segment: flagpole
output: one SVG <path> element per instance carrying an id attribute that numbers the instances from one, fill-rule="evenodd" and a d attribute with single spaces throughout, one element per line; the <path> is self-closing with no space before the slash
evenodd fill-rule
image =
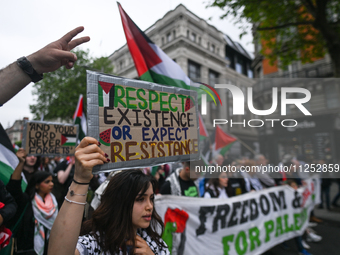
<path id="1" fill-rule="evenodd" d="M 255 155 L 257 155 L 257 153 L 245 143 L 240 139 L 236 136 L 234 135 L 232 135 L 236 138 L 237 138 L 238 141 L 246 148 Z"/>

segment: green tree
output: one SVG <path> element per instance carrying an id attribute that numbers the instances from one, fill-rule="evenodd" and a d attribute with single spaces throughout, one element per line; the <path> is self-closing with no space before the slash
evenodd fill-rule
<path id="1" fill-rule="evenodd" d="M 275 1 L 269 0 L 215 0 L 207 7 L 218 7 L 226 12 L 221 18 L 232 15 L 240 25 L 243 30 L 240 37 L 246 33 L 249 24 L 254 25 L 254 28 L 264 44 L 264 49 L 260 52 L 269 59 L 273 64 L 278 58 L 281 66 L 286 66 L 295 60 L 300 60 L 304 63 L 313 61 L 313 58 L 324 57 L 325 50 L 329 53 L 332 61 L 334 76 L 340 77 L 340 0 L 302 0 L 298 1 L 294 0 Z"/>
<path id="2" fill-rule="evenodd" d="M 43 115 L 45 120 L 50 120 L 58 118 L 67 121 L 71 121 L 76 108 L 80 93 L 84 95 L 84 106 L 86 112 L 86 70 L 93 70 L 108 73 L 112 73 L 113 67 L 107 57 L 102 57 L 94 59 L 89 56 L 89 51 L 85 51 L 77 48 L 74 52 L 77 56 L 78 60 L 70 71 L 63 67 L 51 73 L 44 74 L 44 79 L 33 85 L 33 95 L 37 96 L 36 104 L 30 105 L 30 109 L 33 114 L 35 119 L 40 119 Z"/>

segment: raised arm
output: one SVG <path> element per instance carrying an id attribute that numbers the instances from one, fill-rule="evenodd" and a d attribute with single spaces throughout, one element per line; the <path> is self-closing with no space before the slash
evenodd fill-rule
<path id="1" fill-rule="evenodd" d="M 77 58 L 75 54 L 69 51 L 79 45 L 90 40 L 89 36 L 73 39 L 76 35 L 83 31 L 84 27 L 77 27 L 58 40 L 49 44 L 36 52 L 28 56 L 27 59 L 31 64 L 35 71 L 40 75 L 44 73 L 55 71 L 63 65 L 68 69 L 72 68 Z M 30 77 L 18 66 L 17 62 L 15 62 L 0 71 L 0 106 L 5 103 L 32 81 Z"/>
<path id="2" fill-rule="evenodd" d="M 19 160 L 19 163 L 15 169 L 11 177 L 12 180 L 21 180 L 21 173 L 22 173 L 26 158 L 27 154 L 25 150 L 22 148 L 20 148 L 16 153 L 17 156 Z"/>
<path id="3" fill-rule="evenodd" d="M 68 193 L 66 197 L 66 201 L 64 202 L 52 228 L 49 243 L 48 255 L 54 255 L 59 254 L 68 255 L 75 254 L 78 237 L 80 230 L 86 197 L 77 195 L 71 196 L 70 191 L 74 192 L 74 194 L 86 194 L 88 189 L 88 185 L 83 185 L 72 182 Z M 94 166 L 106 163 L 107 159 L 104 152 L 98 147 L 99 143 L 96 139 L 89 137 L 85 137 L 76 149 L 75 156 L 76 158 L 74 180 L 80 183 L 89 183 L 93 176 L 92 173 L 92 169 Z"/>
<path id="4" fill-rule="evenodd" d="M 65 170 L 59 170 L 57 174 L 57 177 L 60 184 L 64 184 L 68 178 L 71 171 L 72 167 L 74 164 L 75 163 L 73 159 L 71 159 Z"/>

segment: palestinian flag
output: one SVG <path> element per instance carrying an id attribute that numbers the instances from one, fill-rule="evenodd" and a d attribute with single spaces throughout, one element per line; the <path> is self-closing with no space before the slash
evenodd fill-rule
<path id="1" fill-rule="evenodd" d="M 19 146 L 18 145 L 14 143 L 13 146 L 15 153 L 19 150 Z"/>
<path id="2" fill-rule="evenodd" d="M 146 36 L 125 12 L 118 2 L 119 11 L 121 16 L 123 27 L 129 50 L 134 61 L 137 72 L 141 80 L 157 83 L 163 85 L 167 85 L 187 89 L 193 89 L 201 93 L 199 89 L 201 85 L 197 83 L 193 83 L 183 71 L 179 65 L 168 56 L 154 43 Z"/>
<path id="3" fill-rule="evenodd" d="M 64 146 L 76 146 L 76 135 L 66 134 L 61 134 L 61 145 Z"/>
<path id="4" fill-rule="evenodd" d="M 115 87 L 113 83 L 110 83 L 99 81 L 98 90 L 98 101 L 99 107 L 108 107 L 112 108 L 114 107 L 114 103 Z"/>
<path id="5" fill-rule="evenodd" d="M 11 176 L 13 172 L 19 163 L 19 160 L 16 155 L 14 149 L 6 132 L 3 128 L 1 124 L 0 125 L 0 179 L 4 182 L 5 186 L 8 183 Z M 22 188 L 23 192 L 26 189 L 27 183 L 24 177 L 23 179 L 22 184 Z"/>
<path id="6" fill-rule="evenodd" d="M 227 134 L 218 126 L 216 126 L 215 137 L 215 142 L 213 147 L 215 150 L 215 154 L 218 153 L 224 156 L 225 153 L 229 150 L 232 145 L 237 139 Z"/>
<path id="7" fill-rule="evenodd" d="M 209 136 L 208 133 L 208 132 L 206 128 L 200 113 L 198 111 L 199 119 L 199 124 L 200 136 L 200 140 L 202 140 Z"/>
<path id="8" fill-rule="evenodd" d="M 81 140 L 86 136 L 87 132 L 86 119 L 83 109 L 83 95 L 80 95 L 79 98 L 76 110 L 73 117 L 74 123 L 74 124 L 78 124 L 79 128 L 79 132 L 78 139 Z"/>

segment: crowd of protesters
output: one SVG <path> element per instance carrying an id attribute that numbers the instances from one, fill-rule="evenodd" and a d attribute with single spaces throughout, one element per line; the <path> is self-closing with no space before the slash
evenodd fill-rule
<path id="1" fill-rule="evenodd" d="M 73 179 L 75 172 L 75 160 L 74 156 L 64 158 L 58 157 L 51 158 L 43 157 L 27 156 L 23 149 L 19 149 L 17 153 L 19 163 L 6 186 L 0 181 L 0 233 L 4 241 L 0 245 L 0 249 L 6 245 L 11 234 L 10 228 L 15 233 L 14 254 L 47 254 L 50 232 L 65 198 L 68 203 L 82 205 L 86 203 L 66 199 L 70 186 L 89 184 L 88 192 L 84 194 L 72 194 L 78 196 L 86 196 L 86 200 L 95 210 L 99 205 L 104 188 L 115 173 L 94 175 L 90 183 L 79 183 Z M 204 161 L 193 161 L 180 164 L 168 164 L 153 168 L 140 169 L 145 175 L 149 175 L 158 182 L 158 188 L 152 183 L 152 190 L 149 184 L 151 179 L 145 179 L 143 185 L 144 192 L 135 188 L 135 194 L 129 199 L 129 203 L 133 206 L 136 197 L 147 196 L 148 201 L 153 201 L 153 190 L 164 195 L 168 194 L 178 196 L 203 197 L 209 199 L 219 198 L 224 199 L 280 185 L 290 185 L 294 190 L 304 185 L 305 175 L 301 176 L 294 171 L 280 172 L 271 175 L 264 171 L 258 171 L 218 173 L 217 176 L 203 176 L 193 170 L 197 166 L 204 166 Z M 50 44 L 26 58 L 18 59 L 18 63 L 13 63 L 0 72 L 1 79 L 0 86 L 2 90 L 0 101 L 0 106 L 6 102 L 29 83 L 41 79 L 43 73 L 54 71 L 63 65 L 67 68 L 72 68 L 77 58 L 70 50 L 79 45 L 90 40 L 89 37 L 73 39 L 77 34 L 83 31 L 83 27 L 78 27 L 70 32 L 60 39 Z M 233 166 L 238 169 L 242 167 L 252 167 L 257 166 L 260 170 L 269 163 L 263 155 L 257 155 L 252 159 L 244 158 L 233 160 L 218 155 L 209 163 L 221 166 Z M 332 210 L 331 205 L 337 208 L 340 195 L 340 182 L 338 178 L 339 192 L 331 202 L 330 195 L 330 187 L 332 180 L 326 176 L 322 179 L 321 188 L 321 209 L 325 205 L 327 210 Z M 308 242 L 319 242 L 322 238 L 311 229 L 310 225 L 303 236 L 295 238 L 298 249 L 301 254 L 311 254 L 305 250 L 309 248 Z M 153 233 L 157 242 L 145 242 L 139 236 L 131 241 L 140 247 L 163 251 L 159 254 L 169 254 L 159 236 Z M 294 165 L 297 167 L 308 163 L 289 155 L 282 157 L 281 167 Z M 133 175 L 143 178 L 138 170 L 127 173 L 126 178 Z M 105 202 L 101 209 L 113 208 L 109 202 Z M 27 72 L 23 60 L 31 67 L 34 72 Z M 123 236 L 124 252 L 130 246 Z M 118 183 L 125 175 L 120 173 L 120 177 L 112 178 Z M 316 222 L 321 222 L 312 213 L 310 220 Z M 106 193 L 103 202 L 111 199 Z M 150 211 L 154 205 L 147 201 Z M 78 252 L 85 247 L 77 245 Z M 82 169 L 79 173 L 85 174 L 86 169 Z M 122 222 L 116 223 L 122 228 Z M 113 189 L 116 185 L 110 184 Z M 56 235 L 60 233 L 57 228 Z M 126 182 L 131 185 L 131 180 Z M 318 164 L 324 164 L 320 160 Z"/>
<path id="2" fill-rule="evenodd" d="M 12 209 L 17 208 L 17 213 L 12 213 L 13 217 L 9 222 L 5 213 L 3 217 L 8 226 L 17 225 L 15 249 L 16 253 L 25 252 L 29 254 L 46 254 L 47 250 L 49 232 L 71 184 L 75 169 L 75 156 L 61 157 L 46 157 L 26 156 L 24 149 L 19 149 L 17 153 L 20 162 L 6 187 L 14 199 L 6 200 L 7 205 L 13 204 Z M 140 169 L 144 174 L 152 176 L 158 183 L 156 193 L 167 195 L 228 199 L 232 197 L 280 185 L 290 185 L 294 190 L 304 185 L 304 179 L 309 176 L 301 176 L 296 172 L 282 172 L 269 174 L 261 171 L 261 167 L 269 164 L 264 155 L 257 155 L 252 159 L 244 158 L 233 160 L 218 155 L 209 163 L 221 166 L 233 165 L 239 170 L 241 166 L 258 170 L 254 171 L 219 172 L 214 175 L 203 175 L 194 171 L 195 167 L 205 165 L 203 161 L 191 161 L 180 163 L 167 164 L 159 166 Z M 110 173 L 102 173 L 92 178 L 87 196 L 87 202 L 93 206 L 88 207 L 84 217 L 93 211 L 99 205 L 98 201 L 92 201 L 97 190 L 99 195 L 104 190 L 100 186 L 109 180 L 115 172 Z M 304 235 L 295 238 L 298 250 L 302 254 L 310 254 L 305 250 L 310 248 L 307 242 L 319 242 L 322 238 L 311 227 L 314 223 L 310 223 Z M 322 179 L 321 190 L 327 210 L 330 209 L 329 187 L 333 179 Z M 293 164 L 297 165 L 303 163 L 292 156 L 287 155 L 282 158 L 281 166 Z M 44 208 L 44 204 L 39 204 L 39 199 L 50 201 L 50 208 Z M 338 193 L 332 201 L 332 206 L 337 207 Z M 321 222 L 312 212 L 310 221 Z M 22 192 L 22 182 L 28 182 L 26 192 Z M 44 217 L 49 220 L 44 223 Z M 285 242 L 281 246 L 286 247 Z M 29 220 L 34 217 L 35 221 Z M 324 207 L 322 202 L 320 208 Z M 16 224 L 19 220 L 21 224 Z"/>

